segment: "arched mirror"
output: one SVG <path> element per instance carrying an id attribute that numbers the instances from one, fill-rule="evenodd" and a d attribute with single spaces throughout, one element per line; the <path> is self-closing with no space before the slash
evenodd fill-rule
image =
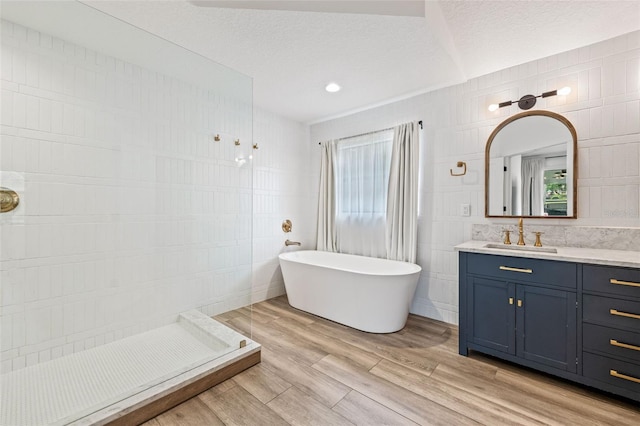
<path id="1" fill-rule="evenodd" d="M 551 111 L 528 111 L 512 116 L 497 126 L 487 141 L 485 155 L 485 217 L 494 217 L 576 218 L 577 148 L 577 137 L 574 126 L 564 117 Z"/>

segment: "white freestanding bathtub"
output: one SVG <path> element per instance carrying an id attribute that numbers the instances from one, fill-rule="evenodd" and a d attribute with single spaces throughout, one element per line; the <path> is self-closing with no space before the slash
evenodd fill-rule
<path id="1" fill-rule="evenodd" d="M 421 267 L 411 263 L 346 254 L 318 251 L 295 251 L 280 254 L 279 258 L 289 303 L 293 307 L 363 331 L 375 333 L 388 333 L 398 331 L 405 326 L 410 306 L 417 284 Z"/>

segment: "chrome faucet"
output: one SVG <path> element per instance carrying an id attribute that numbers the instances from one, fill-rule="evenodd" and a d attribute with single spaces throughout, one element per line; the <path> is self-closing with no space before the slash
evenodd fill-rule
<path id="1" fill-rule="evenodd" d="M 524 238 L 523 223 L 523 218 L 520 218 L 518 222 L 518 228 L 519 238 L 517 244 L 517 245 L 522 246 L 526 245 L 525 244 Z"/>
<path id="2" fill-rule="evenodd" d="M 294 245 L 301 246 L 301 243 L 299 242 L 292 241 L 288 239 L 285 241 L 285 245 L 288 246 Z"/>

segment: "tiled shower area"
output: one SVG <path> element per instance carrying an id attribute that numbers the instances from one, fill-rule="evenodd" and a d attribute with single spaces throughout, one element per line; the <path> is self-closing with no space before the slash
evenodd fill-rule
<path id="1" fill-rule="evenodd" d="M 66 424 L 84 418 L 108 404 L 128 406 L 121 400 L 147 392 L 150 386 L 160 386 L 160 392 L 176 386 L 176 376 L 192 373 L 191 379 L 217 368 L 211 361 L 231 362 L 234 356 L 255 352 L 259 345 L 206 317 L 252 303 L 253 112 L 251 79 L 77 2 L 9 2 L 2 7 L 2 78 L 0 186 L 15 191 L 21 199 L 16 209 L 1 215 L 0 278 L 2 282 L 1 317 L 2 424 Z"/>
<path id="2" fill-rule="evenodd" d="M 187 385 L 208 375 L 216 373 L 240 358 L 257 353 L 259 345 L 199 312 L 194 310 L 180 315 L 178 322 L 109 343 L 5 374 L 1 378 L 2 393 L 0 403 L 3 408 L 0 421 L 4 425 L 26 425 L 101 424 L 116 420 L 153 402 L 180 390 Z"/>

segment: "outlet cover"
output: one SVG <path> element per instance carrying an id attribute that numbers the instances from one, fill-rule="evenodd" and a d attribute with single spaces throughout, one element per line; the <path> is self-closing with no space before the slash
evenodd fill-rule
<path id="1" fill-rule="evenodd" d="M 470 215 L 470 204 L 461 204 L 460 208 L 461 216 L 465 217 L 469 217 Z"/>

